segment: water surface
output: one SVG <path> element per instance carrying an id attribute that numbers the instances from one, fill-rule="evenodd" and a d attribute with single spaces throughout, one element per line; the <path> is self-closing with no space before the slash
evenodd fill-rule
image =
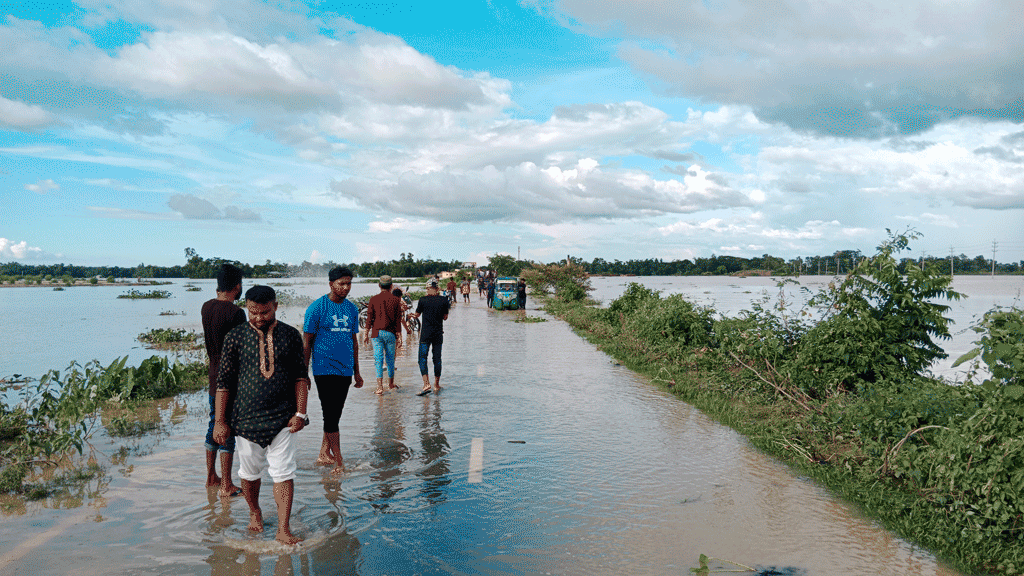
<path id="1" fill-rule="evenodd" d="M 52 499 L 6 513 L 0 528 L 0 574 L 62 575 L 241 574 L 598 574 L 687 574 L 702 553 L 752 566 L 791 567 L 808 575 L 863 574 L 900 575 L 955 574 L 927 554 L 879 527 L 816 485 L 755 450 L 743 438 L 617 365 L 561 322 L 515 323 L 516 312 L 488 311 L 474 295 L 473 302 L 456 306 L 445 328 L 443 392 L 422 398 L 413 395 L 420 383 L 412 354 L 399 354 L 399 392 L 376 398 L 372 383 L 351 393 L 341 421 L 342 450 L 351 474 L 335 480 L 313 464 L 320 442 L 320 407 L 314 393 L 310 403 L 311 427 L 302 432 L 292 529 L 307 541 L 295 550 L 273 542 L 275 513 L 268 478 L 260 500 L 268 523 L 266 535 L 247 535 L 248 509 L 241 499 L 222 501 L 203 488 L 203 436 L 206 424 L 206 392 L 164 403 L 164 431 L 137 441 L 118 456 L 121 443 L 97 438 L 97 458 L 108 465 L 107 476 L 90 484 L 91 493 L 67 500 Z M 479 481 L 470 471 L 475 445 L 483 458 Z M 372 359 L 363 349 L 363 375 L 371 375 Z M 543 316 L 531 303 L 527 315 Z"/>

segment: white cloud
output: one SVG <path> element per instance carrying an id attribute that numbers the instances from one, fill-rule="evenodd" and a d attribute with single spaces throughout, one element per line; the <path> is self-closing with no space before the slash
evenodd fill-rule
<path id="1" fill-rule="evenodd" d="M 373 221 L 368 224 L 368 232 L 375 232 L 388 233 L 396 231 L 426 231 L 436 227 L 436 223 L 425 220 L 419 220 L 413 221 L 403 218 L 396 218 L 389 221 Z"/>
<path id="2" fill-rule="evenodd" d="M 59 185 L 51 179 L 45 179 L 47 180 L 42 180 L 34 184 L 29 184 L 25 185 L 25 190 L 33 191 L 42 194 L 44 194 L 49 191 L 61 189 Z"/>
<path id="3" fill-rule="evenodd" d="M 309 257 L 309 262 L 314 264 L 318 263 L 322 260 L 323 256 L 319 251 L 314 249 L 311 253 Z"/>
<path id="4" fill-rule="evenodd" d="M 20 260 L 28 260 L 39 259 L 47 255 L 41 248 L 29 246 L 27 242 L 23 240 L 19 242 L 0 237 L 0 258 Z"/>
<path id="5" fill-rule="evenodd" d="M 47 126 L 55 121 L 55 117 L 40 106 L 27 104 L 0 96 L 0 125 L 5 125 L 17 129 L 29 129 Z"/>

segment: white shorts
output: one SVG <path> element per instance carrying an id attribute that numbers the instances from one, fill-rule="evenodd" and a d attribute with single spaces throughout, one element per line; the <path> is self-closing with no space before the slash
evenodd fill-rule
<path id="1" fill-rule="evenodd" d="M 293 479 L 297 468 L 296 461 L 296 445 L 293 440 L 294 434 L 290 432 L 290 428 L 284 427 L 275 437 L 269 446 L 265 448 L 240 436 L 236 437 L 236 456 L 239 461 L 239 477 L 248 481 L 255 481 L 260 479 L 264 469 L 269 468 L 268 472 L 273 482 L 277 483 Z"/>

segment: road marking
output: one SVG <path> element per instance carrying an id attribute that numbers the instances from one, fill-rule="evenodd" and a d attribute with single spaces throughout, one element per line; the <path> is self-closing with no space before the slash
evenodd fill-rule
<path id="1" fill-rule="evenodd" d="M 473 438 L 472 440 L 468 476 L 468 483 L 482 483 L 483 458 L 483 438 Z"/>
<path id="2" fill-rule="evenodd" d="M 0 557 L 0 575 L 13 574 L 19 571 L 17 563 L 36 549 L 46 544 L 50 541 L 60 536 L 74 525 L 87 520 L 95 512 L 91 510 L 80 510 L 75 514 L 65 518 L 40 534 L 31 535 L 21 542 L 12 550 Z"/>

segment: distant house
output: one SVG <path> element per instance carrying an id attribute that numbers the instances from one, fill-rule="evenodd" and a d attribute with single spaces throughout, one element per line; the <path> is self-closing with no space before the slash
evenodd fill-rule
<path id="1" fill-rule="evenodd" d="M 443 279 L 447 279 L 455 276 L 456 273 L 451 271 L 446 271 L 438 273 L 439 278 L 443 280 Z"/>
<path id="2" fill-rule="evenodd" d="M 476 269 L 476 262 L 463 262 L 461 266 L 462 269 Z"/>

